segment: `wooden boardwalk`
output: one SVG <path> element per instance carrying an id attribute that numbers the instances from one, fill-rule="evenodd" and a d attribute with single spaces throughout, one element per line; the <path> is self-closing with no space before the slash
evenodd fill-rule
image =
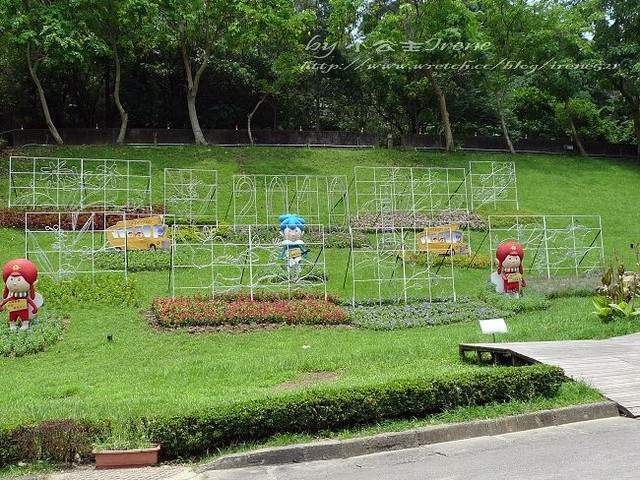
<path id="1" fill-rule="evenodd" d="M 640 333 L 604 340 L 556 341 L 512 343 L 460 344 L 460 355 L 466 357 L 467 353 L 474 352 L 480 359 L 483 354 L 489 354 L 494 358 L 505 359 L 514 363 L 541 363 L 558 366 L 563 369 L 568 377 L 583 381 L 617 404 L 624 413 L 633 417 L 640 416 Z"/>

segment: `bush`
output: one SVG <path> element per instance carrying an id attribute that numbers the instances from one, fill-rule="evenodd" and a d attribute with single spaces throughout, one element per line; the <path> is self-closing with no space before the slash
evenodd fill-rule
<path id="1" fill-rule="evenodd" d="M 494 284 L 488 283 L 482 291 L 480 295 L 480 299 L 492 306 L 502 311 L 507 312 L 507 316 L 520 313 L 529 312 L 548 309 L 552 303 L 543 295 L 537 292 L 529 291 L 528 287 L 524 292 L 521 290 L 519 299 L 511 295 L 502 293 L 496 293 Z"/>
<path id="2" fill-rule="evenodd" d="M 86 223 L 93 213 L 97 213 L 94 217 L 93 229 L 102 230 L 113 225 L 118 221 L 122 220 L 121 216 L 115 215 L 112 210 L 96 206 L 85 209 L 68 209 L 48 207 L 38 207 L 38 211 L 43 214 L 29 217 L 29 230 L 45 230 L 49 227 L 60 226 L 60 230 L 71 231 L 77 229 Z M 13 207 L 0 210 L 0 227 L 7 228 L 16 228 L 21 230 L 25 229 L 25 213 L 33 212 L 34 208 L 20 207 Z M 165 208 L 161 205 L 156 205 L 151 208 L 134 208 L 124 209 L 117 207 L 119 212 L 126 212 L 139 215 L 150 215 L 163 213 Z M 105 216 L 101 214 L 105 211 L 110 212 L 107 216 L 108 225 L 104 224 Z"/>
<path id="3" fill-rule="evenodd" d="M 634 300 L 640 296 L 640 274 L 632 271 L 627 271 L 622 263 L 618 261 L 615 268 L 609 267 L 601 279 L 602 285 L 595 289 L 598 295 L 593 298 L 593 303 L 596 309 L 593 313 L 606 322 L 625 318 L 627 319 L 640 316 L 640 308 L 634 307 Z"/>
<path id="4" fill-rule="evenodd" d="M 405 261 L 415 265 L 435 267 L 442 265 L 448 265 L 451 260 L 455 266 L 467 268 L 476 268 L 485 269 L 489 267 L 491 263 L 491 261 L 488 256 L 482 254 L 458 255 L 452 257 L 440 255 L 434 252 L 405 252 Z"/>
<path id="5" fill-rule="evenodd" d="M 119 274 L 109 275 L 105 273 L 94 277 L 80 275 L 64 279 L 58 283 L 45 276 L 38 283 L 38 291 L 42 293 L 48 308 L 65 310 L 69 305 L 91 307 L 96 304 L 115 307 L 124 306 L 139 306 L 139 290 L 137 280 L 130 278 L 126 280 Z"/>
<path id="6" fill-rule="evenodd" d="M 241 443 L 262 441 L 277 434 L 310 434 L 371 425 L 387 420 L 421 418 L 462 406 L 476 406 L 513 401 L 527 401 L 540 396 L 549 398 L 555 396 L 564 379 L 563 371 L 556 367 L 537 365 L 526 367 L 485 368 L 472 371 L 456 372 L 437 378 L 420 378 L 396 381 L 392 383 L 330 390 L 314 389 L 291 393 L 286 395 L 239 403 L 211 411 L 166 417 L 151 418 L 147 420 L 150 438 L 162 445 L 163 456 L 167 459 L 194 457 L 209 454 L 213 451 Z"/>
<path id="7" fill-rule="evenodd" d="M 36 425 L 32 425 L 13 427 L 6 427 L 0 431 L 0 466 L 14 464 L 20 462 L 29 462 L 43 460 L 59 463 L 71 463 L 80 458 L 88 458 L 92 450 L 91 440 L 100 433 L 101 427 L 95 423 L 79 420 L 63 419 L 65 420 L 49 420 Z"/>
<path id="8" fill-rule="evenodd" d="M 527 291 L 539 293 L 550 299 L 576 297 L 588 297 L 592 296 L 599 281 L 598 277 L 590 275 L 585 275 L 577 277 L 569 275 L 565 276 L 560 275 L 556 275 L 549 278 L 545 277 L 527 277 Z"/>
<path id="9" fill-rule="evenodd" d="M 171 252 L 164 251 L 144 250 L 132 250 L 127 252 L 127 260 L 128 264 L 127 269 L 129 272 L 169 270 L 171 265 Z M 124 252 L 112 251 L 103 251 L 95 253 L 95 268 L 102 270 L 124 270 L 125 266 L 125 256 Z"/>
<path id="10" fill-rule="evenodd" d="M 0 356 L 9 357 L 17 357 L 37 353 L 44 350 L 49 346 L 57 342 L 60 338 L 64 329 L 64 320 L 54 314 L 47 313 L 43 314 L 41 312 L 36 319 L 31 320 L 29 329 L 25 330 L 10 331 L 6 321 L 0 325 Z"/>
<path id="11" fill-rule="evenodd" d="M 396 227 L 406 227 L 410 228 L 415 227 L 419 229 L 451 224 L 459 224 L 472 230 L 486 230 L 486 220 L 479 214 L 462 210 L 457 211 L 446 211 L 435 213 L 430 215 L 424 214 L 419 214 L 413 215 L 409 213 L 401 212 L 386 212 L 382 214 L 367 214 L 351 218 L 351 226 L 356 228 L 375 229 L 383 228 L 392 225 Z"/>

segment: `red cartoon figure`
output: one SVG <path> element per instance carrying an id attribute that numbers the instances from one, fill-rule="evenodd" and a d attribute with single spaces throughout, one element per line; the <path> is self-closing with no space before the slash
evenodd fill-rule
<path id="1" fill-rule="evenodd" d="M 19 327 L 16 322 L 20 319 L 21 329 L 25 330 L 29 328 L 29 322 L 35 315 L 38 311 L 38 301 L 41 305 L 42 297 L 35 292 L 35 285 L 37 278 L 38 271 L 36 265 L 32 262 L 26 259 L 15 259 L 6 263 L 3 269 L 3 280 L 5 284 L 2 301 L 0 303 L 0 311 L 6 306 L 9 313 L 9 322 L 11 330 L 15 330 Z"/>
<path id="2" fill-rule="evenodd" d="M 526 282 L 523 276 L 523 270 L 522 263 L 524 256 L 524 251 L 522 247 L 519 243 L 511 241 L 500 244 L 497 248 L 496 253 L 496 257 L 498 261 L 498 271 L 492 275 L 491 280 L 496 286 L 497 293 L 504 293 L 513 294 L 518 298 L 521 288 L 526 287 Z"/>

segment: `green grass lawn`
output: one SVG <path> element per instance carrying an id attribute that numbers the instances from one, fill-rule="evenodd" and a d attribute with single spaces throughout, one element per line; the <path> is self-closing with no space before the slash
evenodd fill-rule
<path id="1" fill-rule="evenodd" d="M 195 335 L 182 332 L 155 331 L 143 317 L 154 296 L 169 296 L 168 272 L 144 272 L 130 274 L 140 287 L 139 307 L 114 308 L 107 305 L 79 305 L 73 302 L 63 308 L 70 321 L 61 341 L 39 354 L 18 358 L 0 358 L 0 425 L 15 425 L 44 419 L 126 417 L 147 414 L 194 411 L 247 399 L 280 394 L 285 383 L 304 379 L 307 372 L 334 372 L 328 384 L 346 387 L 407 377 L 419 372 L 439 373 L 453 370 L 483 368 L 462 363 L 458 357 L 458 343 L 487 341 L 475 323 L 385 331 L 333 328 L 288 327 L 242 334 L 216 333 Z M 230 200 L 232 175 L 237 173 L 270 174 L 353 175 L 353 166 L 436 166 L 467 167 L 469 160 L 516 162 L 520 210 L 534 214 L 579 214 L 602 215 L 605 253 L 609 262 L 618 254 L 629 267 L 635 266 L 635 256 L 628 244 L 640 241 L 640 167 L 631 161 L 535 155 L 462 154 L 450 155 L 377 149 L 371 150 L 272 148 L 170 147 L 156 148 L 64 147 L 29 149 L 13 154 L 36 156 L 139 159 L 151 159 L 153 171 L 153 204 L 161 204 L 163 168 L 217 169 L 219 182 L 219 210 L 223 215 Z M 594 309 L 588 296 L 552 300 L 550 309 L 520 314 L 508 320 L 509 330 L 500 340 L 515 341 L 600 338 L 640 331 L 640 323 L 631 321 L 604 324 L 590 312 Z M 350 284 L 343 288 L 348 250 L 327 251 L 327 269 L 330 275 L 329 290 L 344 299 L 350 298 Z M 456 289 L 459 295 L 477 298 L 489 274 L 488 270 L 455 268 Z M 22 232 L 0 227 L 1 263 L 24 254 L 24 237 Z M 555 405 L 591 401 L 596 397 L 587 389 L 562 393 Z M 3 156 L 0 180 L 0 205 L 8 202 L 7 159 Z"/>

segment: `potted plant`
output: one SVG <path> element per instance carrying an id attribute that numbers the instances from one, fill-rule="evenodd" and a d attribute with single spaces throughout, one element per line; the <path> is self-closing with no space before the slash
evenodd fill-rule
<path id="1" fill-rule="evenodd" d="M 106 434 L 98 438 L 93 444 L 93 450 L 97 469 L 122 468 L 132 468 L 150 466 L 157 463 L 160 446 L 151 441 L 141 419 L 134 420 L 130 419 L 123 421 L 115 421 L 111 423 Z"/>

